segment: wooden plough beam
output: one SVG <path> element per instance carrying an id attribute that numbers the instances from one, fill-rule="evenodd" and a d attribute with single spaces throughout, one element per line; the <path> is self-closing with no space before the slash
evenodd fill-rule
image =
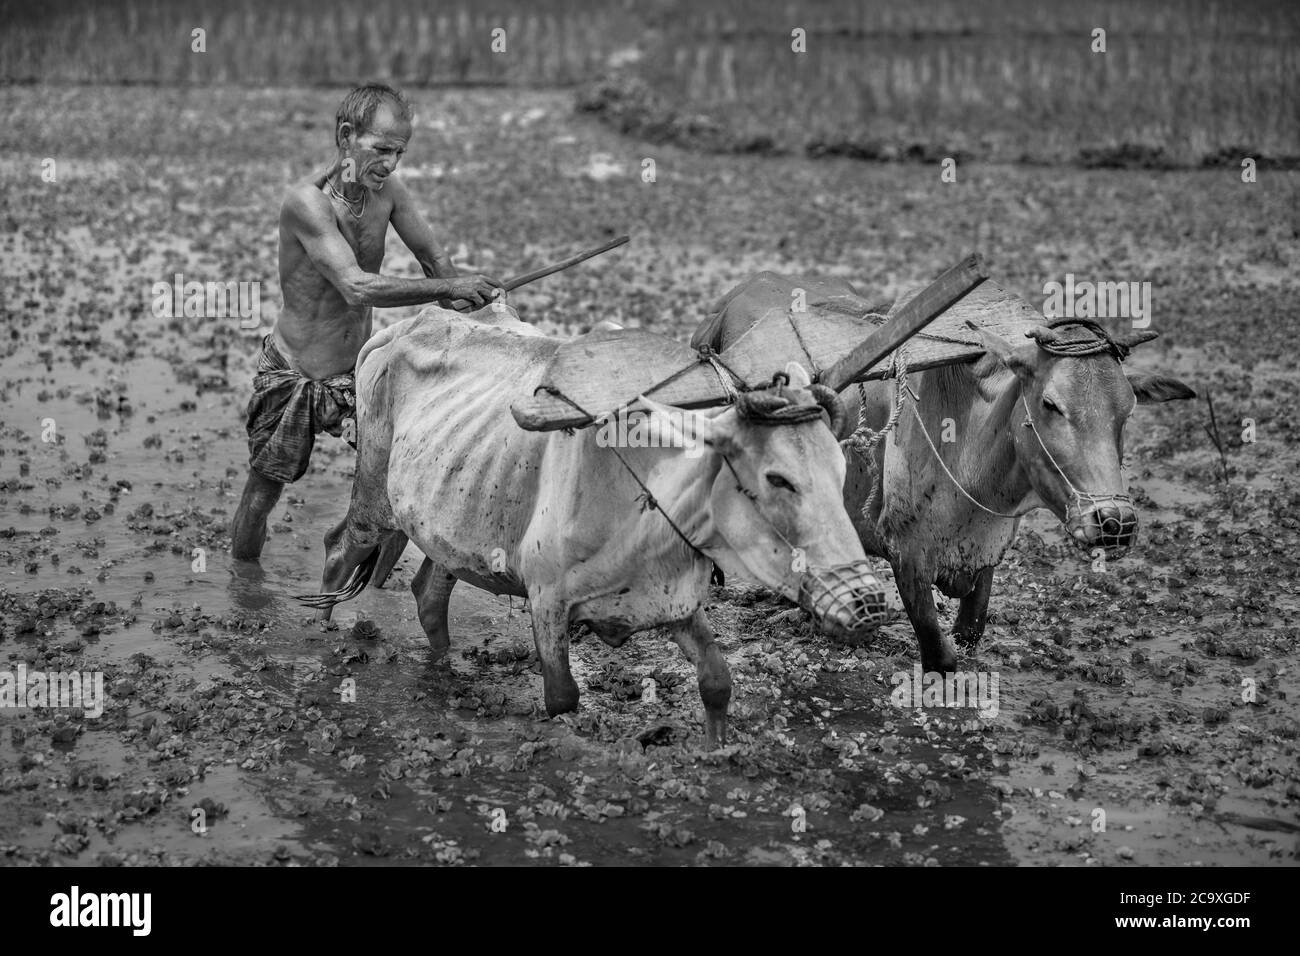
<path id="1" fill-rule="evenodd" d="M 694 349 L 674 339 L 641 330 L 595 331 L 559 347 L 542 381 L 565 397 L 542 389 L 511 407 L 515 420 L 522 428 L 540 431 L 582 427 L 644 395 L 662 403 L 691 409 L 724 403 L 728 394 L 718 370 Z M 860 343 L 816 375 L 816 380 L 836 390 L 866 375 L 871 368 L 988 280 L 981 256 L 972 253 L 897 308 L 882 326 L 862 320 L 859 333 L 867 335 Z M 845 329 L 811 326 L 801 332 L 794 327 L 785 310 L 772 309 L 718 356 L 721 365 L 752 389 L 770 383 L 773 373 L 784 368 L 787 355 L 841 353 Z"/>

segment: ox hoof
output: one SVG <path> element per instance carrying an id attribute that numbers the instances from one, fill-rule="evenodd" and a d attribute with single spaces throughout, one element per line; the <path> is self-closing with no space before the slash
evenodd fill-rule
<path id="1" fill-rule="evenodd" d="M 977 646 L 983 635 L 983 631 L 974 631 L 954 630 L 951 635 L 953 640 L 957 646 L 969 650 L 973 649 Z"/>
<path id="2" fill-rule="evenodd" d="M 725 714 L 720 717 L 715 717 L 706 716 L 704 751 L 709 752 L 715 751 L 726 746 L 728 733 L 727 720 Z"/>
<path id="3" fill-rule="evenodd" d="M 553 699 L 548 697 L 545 703 L 545 707 L 548 717 L 555 717 L 561 714 L 577 711 L 578 705 L 577 697 L 570 699 Z"/>
<path id="4" fill-rule="evenodd" d="M 553 693 L 548 689 L 544 695 L 546 712 L 549 717 L 554 717 L 560 714 L 576 711 L 579 703 L 579 692 L 575 682 L 570 688 L 565 688 Z"/>
<path id="5" fill-rule="evenodd" d="M 922 668 L 925 673 L 948 673 L 957 671 L 957 656 L 954 654 L 944 654 L 934 658 L 922 658 Z"/>

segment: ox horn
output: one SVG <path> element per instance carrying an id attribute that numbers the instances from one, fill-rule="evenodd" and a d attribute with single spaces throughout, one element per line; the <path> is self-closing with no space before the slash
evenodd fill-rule
<path id="1" fill-rule="evenodd" d="M 1059 334 L 1053 329 L 1039 325 L 1031 328 L 1025 332 L 1025 336 L 1033 339 L 1041 346 L 1045 346 L 1053 344 L 1059 341 Z"/>
<path id="2" fill-rule="evenodd" d="M 1115 338 L 1116 343 L 1122 346 L 1126 349 L 1130 349 L 1136 346 L 1154 339 L 1158 337 L 1159 333 L 1153 330 L 1135 330 L 1123 336 Z"/>
<path id="3" fill-rule="evenodd" d="M 830 429 L 833 435 L 838 439 L 847 418 L 847 414 L 843 403 L 837 394 L 829 387 L 819 384 L 812 384 L 809 389 L 816 402 L 826 411 L 830 419 Z"/>

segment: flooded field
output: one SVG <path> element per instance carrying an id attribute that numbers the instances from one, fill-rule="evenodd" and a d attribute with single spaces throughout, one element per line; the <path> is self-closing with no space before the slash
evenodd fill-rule
<path id="1" fill-rule="evenodd" d="M 666 638 L 644 633 L 615 651 L 586 634 L 573 645 L 580 711 L 547 720 L 525 607 L 461 585 L 452 598 L 453 653 L 432 666 L 408 587 L 419 558 L 409 551 L 386 587 L 340 607 L 325 630 L 292 597 L 318 589 L 324 532 L 341 518 L 351 486 L 352 451 L 322 435 L 310 473 L 281 499 L 261 568 L 231 562 L 227 529 L 247 467 L 243 417 L 257 342 L 275 320 L 275 216 L 283 186 L 327 159 L 333 91 L 162 91 L 149 89 L 4 87 L 0 104 L 15 120 L 0 136 L 0 279 L 7 330 L 0 366 L 0 670 L 103 672 L 103 715 L 0 706 L 0 863 L 19 864 L 248 863 L 962 865 L 1295 864 L 1300 830 L 1296 708 L 1300 595 L 1300 441 L 1295 350 L 1300 176 L 1278 173 L 1246 187 L 1232 170 L 1165 174 L 992 166 L 974 168 L 952 187 L 928 167 L 694 155 L 626 140 L 574 113 L 568 95 L 512 91 L 416 94 L 416 139 L 400 171 L 463 264 L 511 275 L 626 230 L 631 246 L 511 296 L 523 317 L 566 337 L 603 318 L 687 336 L 715 298 L 756 269 L 834 273 L 889 298 L 978 248 L 1000 282 L 1032 298 L 1044 281 L 1070 271 L 1153 281 L 1157 342 L 1136 352 L 1131 365 L 1173 372 L 1213 399 L 1230 478 L 1207 435 L 1204 400 L 1139 409 L 1126 433 L 1127 465 L 1143 526 L 1131 555 L 1101 568 L 1080 557 L 1049 513 L 1033 515 L 997 575 L 987 638 L 962 667 L 999 676 L 998 713 L 895 706 L 892 677 L 918 661 L 909 625 L 897 619 L 863 647 L 845 647 L 813 633 L 804 612 L 748 587 L 716 588 L 709 611 L 735 680 L 731 746 L 705 753 L 694 670 Z M 261 282 L 262 326 L 243 328 L 239 318 L 156 318 L 151 289 L 180 273 L 188 280 Z M 418 267 L 392 237 L 387 271 L 415 275 Z M 640 179 L 644 157 L 656 158 L 657 182 Z"/>

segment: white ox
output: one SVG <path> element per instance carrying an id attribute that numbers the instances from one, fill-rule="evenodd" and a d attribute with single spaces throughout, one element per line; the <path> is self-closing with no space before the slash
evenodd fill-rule
<path id="1" fill-rule="evenodd" d="M 883 598 L 842 502 L 845 462 L 823 411 L 838 425 L 842 409 L 830 390 L 812 386 L 799 366 L 788 367 L 789 387 L 700 414 L 644 401 L 656 446 L 617 449 L 665 513 L 645 506 L 644 493 L 612 448 L 599 446 L 594 428 L 570 433 L 524 431 L 511 419 L 510 405 L 534 393 L 559 342 L 508 316 L 479 311 L 492 325 L 433 307 L 374 336 L 359 355 L 357 376 L 358 460 L 347 520 L 327 537 L 322 592 L 312 603 L 326 619 L 333 604 L 361 593 L 379 561 L 381 536 L 400 530 L 427 555 L 412 584 L 420 620 L 436 659 L 449 650 L 448 599 L 457 580 L 497 593 L 528 597 L 549 715 L 576 709 L 580 693 L 568 667 L 570 623 L 583 622 L 613 647 L 640 631 L 662 627 L 696 666 L 709 749 L 724 743 L 731 679 L 703 609 L 714 562 L 726 572 L 747 575 L 811 609 L 825 630 L 851 636 L 869 629 Z M 778 425 L 761 413 L 783 407 L 803 420 Z"/>

